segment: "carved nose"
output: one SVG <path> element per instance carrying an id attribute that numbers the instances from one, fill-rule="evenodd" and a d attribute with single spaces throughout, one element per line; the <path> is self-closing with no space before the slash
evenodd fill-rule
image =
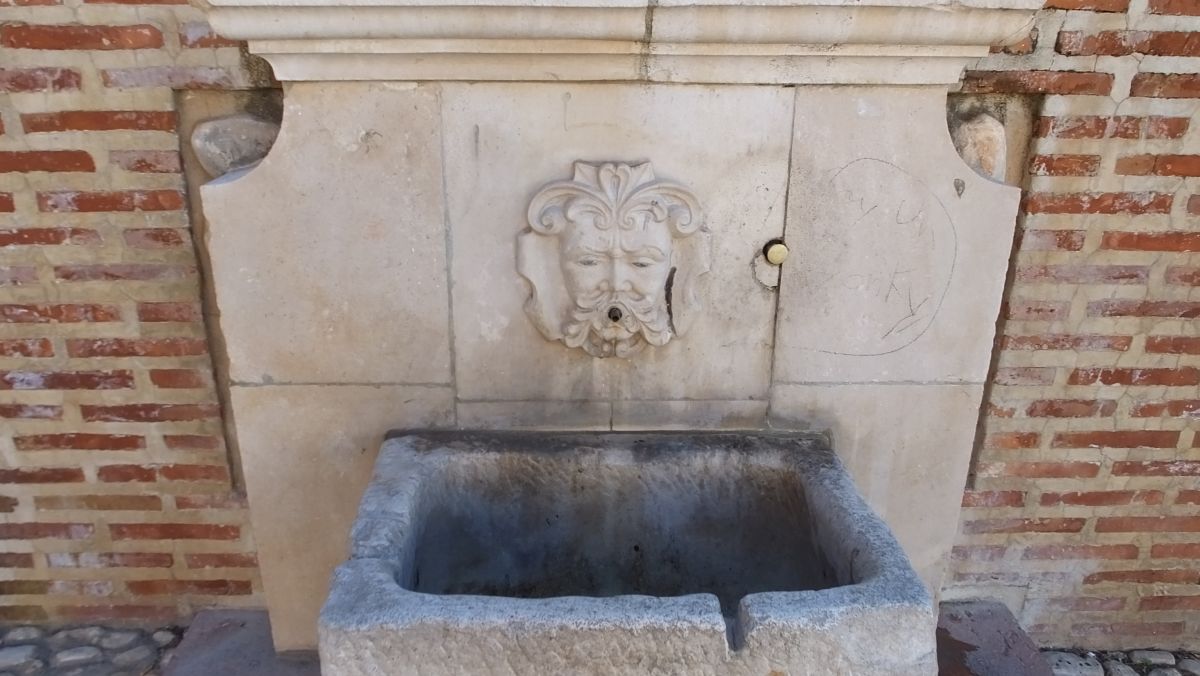
<path id="1" fill-rule="evenodd" d="M 620 321 L 623 315 L 621 310 L 616 307 L 610 307 L 607 313 L 608 318 L 615 323 Z"/>

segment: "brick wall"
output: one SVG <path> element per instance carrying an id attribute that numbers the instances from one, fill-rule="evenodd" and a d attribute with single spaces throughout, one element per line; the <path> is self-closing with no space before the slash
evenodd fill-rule
<path id="1" fill-rule="evenodd" d="M 256 562 L 243 499 L 233 491 L 200 303 L 200 281 L 186 204 L 173 90 L 201 87 L 237 88 L 253 84 L 236 45 L 214 37 L 203 22 L 204 12 L 175 0 L 0 0 L 0 622 L 129 618 L 134 621 L 164 622 L 185 616 L 197 605 L 259 604 Z"/>
<path id="2" fill-rule="evenodd" d="M 1037 641 L 1045 645 L 1109 648 L 1148 646 L 1200 648 L 1200 437 L 1196 418 L 1200 405 L 1200 124 L 1200 0 L 1052 0 L 1030 41 L 984 60 L 964 81 L 964 91 L 1042 95 L 1042 116 L 1031 145 L 1024 211 L 972 485 L 963 498 L 964 513 L 946 590 L 948 596 L 990 595 L 1008 600 Z"/>

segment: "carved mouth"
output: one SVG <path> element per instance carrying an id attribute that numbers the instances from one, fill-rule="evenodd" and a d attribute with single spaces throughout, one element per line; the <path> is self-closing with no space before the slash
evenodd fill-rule
<path id="1" fill-rule="evenodd" d="M 617 323 L 621 321 L 623 314 L 620 308 L 613 306 L 608 309 L 607 314 L 608 317 L 612 322 Z"/>

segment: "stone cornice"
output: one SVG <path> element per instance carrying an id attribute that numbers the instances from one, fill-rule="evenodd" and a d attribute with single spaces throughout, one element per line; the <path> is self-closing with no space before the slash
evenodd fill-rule
<path id="1" fill-rule="evenodd" d="M 792 84 L 940 84 L 956 82 L 965 64 L 987 53 L 989 46 L 1016 42 L 1027 34 L 1040 0 L 981 0 L 947 3 L 900 0 L 870 5 L 840 1 L 752 0 L 734 5 L 710 0 L 472 0 L 357 0 L 334 4 L 329 0 L 213 0 L 209 18 L 217 32 L 227 37 L 249 41 L 251 51 L 270 61 L 279 80 L 392 80 L 621 81 Z"/>

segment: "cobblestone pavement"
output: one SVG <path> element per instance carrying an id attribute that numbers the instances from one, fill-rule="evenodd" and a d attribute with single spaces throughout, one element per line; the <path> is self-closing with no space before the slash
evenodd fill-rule
<path id="1" fill-rule="evenodd" d="M 1042 654 L 1050 665 L 1054 676 L 1200 676 L 1200 655 L 1188 652 L 1174 652 L 1150 649 L 1144 650 L 1095 652 L 1079 651 L 1044 650 Z"/>
<path id="2" fill-rule="evenodd" d="M 167 663 L 182 634 L 182 628 L 172 627 L 151 631 L 126 628 L 108 628 L 100 626 L 75 626 L 56 629 L 32 626 L 0 628 L 0 676 L 158 676 L 163 665 Z"/>

